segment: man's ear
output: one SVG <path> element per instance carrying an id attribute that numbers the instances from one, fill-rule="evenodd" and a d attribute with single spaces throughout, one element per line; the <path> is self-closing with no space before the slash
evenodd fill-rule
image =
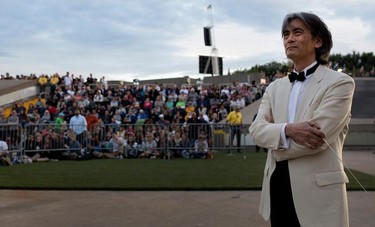
<path id="1" fill-rule="evenodd" d="M 322 41 L 320 37 L 316 37 L 314 40 L 315 44 L 314 47 L 316 48 L 320 48 L 322 45 Z"/>

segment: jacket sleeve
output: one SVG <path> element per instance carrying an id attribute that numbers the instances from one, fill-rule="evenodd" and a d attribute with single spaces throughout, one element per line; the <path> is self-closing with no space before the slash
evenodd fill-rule
<path id="1" fill-rule="evenodd" d="M 260 145 L 258 146 L 264 147 L 275 150 L 275 149 L 279 149 L 280 141 L 280 135 L 281 129 L 284 123 L 273 123 L 272 104 L 273 92 L 274 84 L 271 83 L 263 96 L 261 102 L 256 118 L 251 125 L 249 129 L 250 134 L 255 144 Z"/>

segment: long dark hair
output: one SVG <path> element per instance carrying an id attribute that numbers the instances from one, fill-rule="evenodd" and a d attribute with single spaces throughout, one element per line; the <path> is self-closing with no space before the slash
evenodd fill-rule
<path id="1" fill-rule="evenodd" d="M 315 39 L 321 39 L 322 43 L 322 46 L 316 49 L 315 52 L 317 62 L 321 64 L 326 64 L 328 63 L 330 51 L 333 45 L 331 32 L 329 30 L 327 26 L 320 17 L 312 13 L 302 12 L 295 13 L 291 13 L 286 15 L 283 22 L 282 27 L 282 36 L 286 30 L 288 25 L 290 24 L 292 20 L 298 19 L 302 21 Z"/>

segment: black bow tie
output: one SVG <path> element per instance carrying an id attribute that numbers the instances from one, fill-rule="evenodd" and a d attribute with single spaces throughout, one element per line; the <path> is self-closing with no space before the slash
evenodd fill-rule
<path id="1" fill-rule="evenodd" d="M 289 77 L 290 82 L 293 83 L 295 80 L 303 82 L 306 78 L 309 75 L 315 72 L 315 71 L 319 65 L 320 64 L 315 64 L 313 67 L 307 70 L 306 75 L 305 75 L 304 71 L 303 71 L 299 73 L 294 72 L 290 73 L 288 77 Z"/>

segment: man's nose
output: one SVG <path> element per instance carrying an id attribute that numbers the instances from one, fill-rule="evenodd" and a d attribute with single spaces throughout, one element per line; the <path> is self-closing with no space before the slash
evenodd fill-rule
<path id="1" fill-rule="evenodd" d="M 292 32 L 291 35 L 290 33 L 286 40 L 287 43 L 292 42 L 296 41 L 295 40 L 295 34 L 294 36 Z"/>

